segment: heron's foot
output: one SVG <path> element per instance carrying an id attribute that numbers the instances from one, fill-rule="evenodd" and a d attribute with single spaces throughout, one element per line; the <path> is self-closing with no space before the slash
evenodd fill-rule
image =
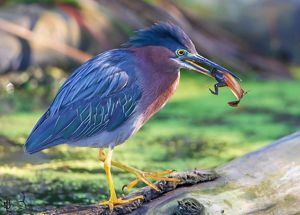
<path id="1" fill-rule="evenodd" d="M 144 197 L 142 196 L 138 196 L 128 199 L 126 199 L 110 197 L 111 198 L 107 201 L 100 202 L 99 205 L 105 206 L 109 206 L 108 207 L 110 211 L 111 212 L 112 212 L 115 205 L 122 205 L 130 203 L 136 201 L 140 200 L 144 200 Z"/>
<path id="2" fill-rule="evenodd" d="M 163 177 L 164 175 L 168 175 L 175 171 L 173 170 L 168 170 L 161 172 L 144 172 L 136 169 L 132 171 L 129 171 L 135 174 L 137 178 L 130 183 L 126 185 L 124 185 L 122 189 L 124 190 L 125 188 L 130 189 L 131 189 L 136 186 L 139 182 L 143 182 L 153 189 L 157 191 L 158 192 L 160 192 L 160 189 L 153 183 L 148 179 L 150 179 L 158 181 L 177 182 L 180 182 L 180 180 L 176 178 Z"/>
<path id="3" fill-rule="evenodd" d="M 112 160 L 111 161 L 111 165 L 120 169 L 124 170 L 124 171 L 132 173 L 136 175 L 137 179 L 136 179 L 127 185 L 123 186 L 123 191 L 124 189 L 125 188 L 130 189 L 137 185 L 139 182 L 143 182 L 153 189 L 159 192 L 160 192 L 160 189 L 154 184 L 150 181 L 148 180 L 150 179 L 158 181 L 178 182 L 180 182 L 180 180 L 175 178 L 165 177 L 162 176 L 168 175 L 173 172 L 175 171 L 173 170 L 168 170 L 161 172 L 144 172 L 133 167 L 129 166 L 126 165 L 118 161 Z M 105 161 L 107 156 L 103 149 L 99 149 L 99 157 L 100 161 Z"/>

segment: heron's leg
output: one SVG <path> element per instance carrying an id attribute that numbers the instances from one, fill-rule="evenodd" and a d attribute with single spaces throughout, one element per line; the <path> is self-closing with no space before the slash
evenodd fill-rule
<path id="1" fill-rule="evenodd" d="M 111 165 L 113 149 L 109 149 L 107 156 L 105 156 L 104 164 L 104 168 L 106 175 L 110 193 L 110 197 L 108 201 L 101 202 L 100 205 L 106 205 L 108 206 L 110 211 L 112 212 L 113 210 L 114 205 L 120 205 L 125 204 L 138 200 L 144 199 L 144 197 L 143 196 L 139 196 L 124 200 L 125 199 L 117 198 L 117 197 L 114 186 L 111 173 Z"/>
<path id="2" fill-rule="evenodd" d="M 179 179 L 166 177 L 163 177 L 161 176 L 168 175 L 173 172 L 175 171 L 173 170 L 168 170 L 161 172 L 146 172 L 136 169 L 132 167 L 127 166 L 121 163 L 119 163 L 118 166 L 118 168 L 122 169 L 131 173 L 135 174 L 137 178 L 130 183 L 126 185 L 124 185 L 122 189 L 127 188 L 127 189 L 131 189 L 135 186 L 140 182 L 144 182 L 146 184 L 151 188 L 157 191 L 158 192 L 160 192 L 160 189 L 154 184 L 150 181 L 148 180 L 150 179 L 158 181 L 178 182 L 180 181 Z"/>
<path id="3" fill-rule="evenodd" d="M 175 172 L 173 170 L 169 170 L 161 172 L 144 172 L 133 167 L 128 166 L 120 162 L 113 160 L 111 160 L 111 165 L 128 172 L 132 173 L 136 175 L 137 179 L 136 179 L 127 185 L 122 188 L 126 187 L 127 189 L 131 189 L 141 181 L 143 182 L 153 189 L 159 192 L 160 191 L 158 187 L 150 181 L 148 179 L 158 180 L 160 181 L 179 182 L 179 179 L 173 178 L 163 177 L 161 176 L 168 175 L 173 172 Z M 102 162 L 106 159 L 106 155 L 104 151 L 105 150 L 100 150 L 99 153 L 99 157 Z"/>

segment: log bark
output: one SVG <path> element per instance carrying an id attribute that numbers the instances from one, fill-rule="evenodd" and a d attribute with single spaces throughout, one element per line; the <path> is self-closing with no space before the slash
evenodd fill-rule
<path id="1" fill-rule="evenodd" d="M 115 206 L 113 213 L 111 213 L 106 206 L 94 205 L 83 206 L 81 205 L 71 205 L 61 209 L 53 211 L 46 212 L 43 214 L 78 214 L 82 215 L 89 214 L 102 214 L 107 215 L 105 214 L 116 215 L 127 214 L 135 210 L 143 205 L 143 204 L 161 196 L 166 193 L 171 191 L 179 187 L 195 185 L 195 184 L 216 179 L 217 175 L 215 171 L 195 170 L 190 171 L 170 174 L 170 177 L 179 179 L 180 181 L 175 183 L 173 182 L 164 182 L 162 181 L 155 183 L 162 192 L 158 192 L 148 187 L 145 187 L 141 189 L 136 191 L 125 197 L 125 199 L 130 198 L 137 196 L 143 196 L 145 200 L 137 201 L 133 202 L 129 204 L 121 206 Z"/>
<path id="2" fill-rule="evenodd" d="M 274 215 L 286 214 L 300 214 L 300 158 L 299 154 L 300 150 L 300 132 L 298 132 L 275 142 L 259 150 L 244 156 L 216 169 L 215 171 L 209 171 L 195 170 L 171 175 L 182 180 L 178 184 L 158 182 L 158 186 L 163 190 L 160 194 L 145 187 L 127 196 L 145 195 L 145 202 L 136 202 L 129 205 L 116 207 L 113 214 L 125 214 L 138 215 L 145 214 L 150 215 L 155 214 L 176 215 L 211 214 L 228 214 L 232 215 L 239 214 L 270 214 Z M 45 214 L 109 214 L 108 209 L 97 205 L 85 206 L 75 205 L 71 205 L 59 210 L 45 212 Z"/>
<path id="3" fill-rule="evenodd" d="M 142 206 L 131 215 L 150 214 L 173 214 L 177 211 L 177 214 L 194 214 L 190 211 L 186 210 L 180 212 L 181 205 L 177 203 L 187 198 L 191 198 L 202 206 L 203 210 L 198 210 L 196 214 L 223 214 L 234 215 L 238 214 L 265 215 L 285 215 L 300 214 L 300 158 L 299 154 L 300 150 L 300 131 L 273 143 L 270 145 L 231 162 L 222 167 L 215 169 L 220 176 L 214 181 L 198 184 L 191 187 L 182 188 L 178 189 L 171 193 Z"/>

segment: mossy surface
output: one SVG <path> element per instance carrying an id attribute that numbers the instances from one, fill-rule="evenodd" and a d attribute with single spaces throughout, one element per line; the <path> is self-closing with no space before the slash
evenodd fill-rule
<path id="1" fill-rule="evenodd" d="M 213 86 L 214 82 L 195 74 L 183 75 L 178 91 L 165 108 L 156 115 L 132 138 L 124 144 L 117 147 L 114 153 L 114 159 L 147 171 L 161 171 L 167 169 L 184 170 L 196 168 L 212 168 L 223 164 L 235 158 L 243 155 L 277 139 L 300 129 L 300 99 L 296 95 L 300 90 L 299 81 L 267 81 L 245 80 L 241 85 L 249 92 L 242 101 L 239 108 L 228 107 L 227 101 L 235 100 L 228 89 L 222 88 L 219 96 L 214 96 L 209 93 L 208 88 Z M 97 159 L 97 150 L 85 148 L 71 148 L 63 145 L 45 151 L 38 155 L 28 157 L 23 155 L 22 146 L 32 128 L 42 113 L 42 109 L 35 112 L 19 112 L 0 116 L 0 198 L 2 202 L 8 198 L 15 201 L 20 201 L 23 192 L 26 197 L 26 204 L 34 211 L 39 211 L 71 203 L 92 204 L 107 198 L 108 190 L 102 165 Z M 133 175 L 114 169 L 113 175 L 117 190 L 120 196 L 122 186 L 134 179 Z M 24 212 L 24 209 L 20 209 L 20 213 Z"/>

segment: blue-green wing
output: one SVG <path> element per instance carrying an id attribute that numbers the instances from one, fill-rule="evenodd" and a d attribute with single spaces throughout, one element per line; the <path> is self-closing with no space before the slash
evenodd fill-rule
<path id="1" fill-rule="evenodd" d="M 33 153 L 62 143 L 76 141 L 90 137 L 105 131 L 113 131 L 125 122 L 134 112 L 137 104 L 141 96 L 141 91 L 136 80 L 136 76 L 132 62 L 132 57 L 130 52 L 125 50 L 114 50 L 102 54 L 87 62 L 77 69 L 62 86 L 48 110 L 37 123 L 29 137 L 25 145 L 26 152 Z"/>

